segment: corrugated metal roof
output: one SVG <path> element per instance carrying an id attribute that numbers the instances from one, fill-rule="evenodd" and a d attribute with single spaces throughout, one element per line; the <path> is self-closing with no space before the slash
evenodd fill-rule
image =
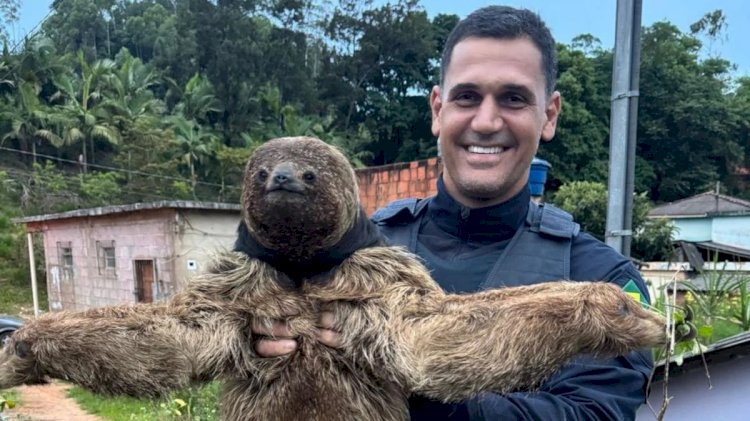
<path id="1" fill-rule="evenodd" d="M 725 214 L 750 214 L 750 202 L 740 199 L 712 192 L 706 192 L 691 197 L 655 207 L 649 212 L 649 216 L 654 217 L 701 217 L 710 215 Z"/>
<path id="2" fill-rule="evenodd" d="M 39 215 L 18 218 L 14 218 L 12 221 L 17 224 L 55 220 L 79 217 L 88 217 L 140 211 L 170 208 L 183 209 L 212 210 L 239 211 L 242 209 L 239 204 L 211 202 L 185 201 L 155 201 L 157 202 L 137 203 L 125 205 L 117 205 L 75 210 L 59 213 Z"/>

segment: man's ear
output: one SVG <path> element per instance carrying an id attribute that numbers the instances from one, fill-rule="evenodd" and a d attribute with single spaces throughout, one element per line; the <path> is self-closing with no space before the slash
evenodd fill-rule
<path id="1" fill-rule="evenodd" d="M 431 128 L 432 132 L 435 137 L 439 137 L 440 133 L 440 113 L 442 106 L 441 93 L 439 85 L 435 85 L 432 89 L 430 96 L 430 106 L 432 118 L 432 123 Z"/>
<path id="2" fill-rule="evenodd" d="M 550 142 L 553 138 L 555 134 L 558 116 L 561 110 L 561 96 L 559 92 L 555 90 L 551 95 L 545 108 L 545 112 L 546 120 L 542 129 L 541 138 L 542 142 Z"/>

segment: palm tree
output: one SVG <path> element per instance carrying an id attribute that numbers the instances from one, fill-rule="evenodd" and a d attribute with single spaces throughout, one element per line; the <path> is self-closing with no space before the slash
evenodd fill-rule
<path id="1" fill-rule="evenodd" d="M 216 97 L 214 88 L 210 81 L 196 73 L 186 84 L 184 89 L 180 90 L 172 80 L 172 85 L 170 89 L 180 95 L 180 100 L 174 109 L 174 113 L 182 115 L 197 122 L 206 123 L 208 118 L 209 114 L 222 112 L 223 108 L 221 103 Z"/>
<path id="2" fill-rule="evenodd" d="M 116 58 L 117 67 L 113 73 L 113 77 L 107 79 L 108 85 L 100 105 L 107 110 L 112 119 L 111 125 L 115 127 L 123 134 L 133 133 L 135 137 L 144 131 L 152 131 L 158 128 L 160 121 L 160 117 L 165 111 L 165 104 L 153 94 L 150 88 L 160 84 L 159 74 L 149 66 L 144 65 L 140 59 L 132 57 L 127 50 L 122 50 Z"/>
<path id="3" fill-rule="evenodd" d="M 91 147 L 91 162 L 94 162 L 95 146 L 95 140 L 101 140 L 115 145 L 120 143 L 120 135 L 118 130 L 110 124 L 112 115 L 102 104 L 102 89 L 111 81 L 115 63 L 111 60 L 105 59 L 96 61 L 90 66 L 84 59 L 83 53 L 79 51 L 78 58 L 81 69 L 81 76 L 65 74 L 56 77 L 55 84 L 60 91 L 55 95 L 64 98 L 65 103 L 60 107 L 64 129 L 63 141 L 68 145 L 76 144 L 81 141 L 82 147 L 81 161 L 83 172 L 87 172 L 88 157 L 87 148 L 87 140 Z"/>
<path id="4" fill-rule="evenodd" d="M 54 116 L 49 107 L 42 103 L 39 98 L 40 87 L 33 83 L 21 80 L 15 95 L 12 100 L 8 109 L 0 113 L 0 117 L 9 123 L 10 130 L 3 136 L 1 140 L 17 139 L 24 150 L 26 145 L 30 145 L 33 162 L 37 162 L 36 146 L 38 141 L 46 141 L 57 148 L 63 146 L 63 141 L 54 131 L 47 128 L 54 120 Z"/>
<path id="5" fill-rule="evenodd" d="M 195 189 L 197 184 L 197 174 L 196 167 L 214 154 L 218 143 L 218 137 L 212 133 L 205 130 L 197 123 L 193 120 L 185 118 L 183 115 L 177 115 L 169 119 L 174 136 L 174 141 L 180 152 L 179 159 L 188 167 L 190 174 L 191 186 L 193 198 L 197 200 Z"/>

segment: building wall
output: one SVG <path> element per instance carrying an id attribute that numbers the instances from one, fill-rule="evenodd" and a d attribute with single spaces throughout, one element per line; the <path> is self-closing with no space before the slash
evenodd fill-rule
<path id="1" fill-rule="evenodd" d="M 711 236 L 712 224 L 710 218 L 693 218 L 689 219 L 672 219 L 677 229 L 675 236 L 675 240 L 682 241 L 698 242 L 711 241 Z"/>
<path id="2" fill-rule="evenodd" d="M 743 248 L 750 249 L 750 216 L 712 216 L 714 217 L 694 218 L 678 218 L 672 220 L 677 228 L 675 236 L 675 240 L 695 242 L 713 241 L 719 243 Z"/>
<path id="3" fill-rule="evenodd" d="M 173 278 L 172 249 L 170 245 L 172 209 L 133 212 L 124 217 L 120 214 L 81 218 L 62 219 L 41 223 L 43 232 L 50 310 L 76 310 L 115 304 L 135 302 L 134 259 L 154 259 L 158 279 L 169 286 Z M 97 241 L 104 243 L 114 241 L 115 257 L 115 270 L 101 270 L 97 255 Z M 58 242 L 69 242 L 72 250 L 73 267 L 71 272 L 60 265 Z"/>
<path id="4" fill-rule="evenodd" d="M 741 248 L 750 249 L 750 216 L 721 216 L 719 217 L 714 217 L 712 223 L 712 241 Z"/>
<path id="5" fill-rule="evenodd" d="M 437 158 L 427 160 L 358 169 L 356 173 L 360 192 L 360 200 L 368 215 L 370 215 L 377 209 L 392 201 L 400 198 L 413 197 L 423 198 L 433 195 L 437 192 L 437 181 L 440 171 L 440 164 Z"/>
<path id="6" fill-rule="evenodd" d="M 205 211 L 189 209 L 180 209 L 177 213 L 177 224 L 174 249 L 176 252 L 174 261 L 175 277 L 178 289 L 185 281 L 204 270 L 212 255 L 218 252 L 232 249 L 237 233 L 237 228 L 242 216 L 237 212 L 231 212 Z"/>

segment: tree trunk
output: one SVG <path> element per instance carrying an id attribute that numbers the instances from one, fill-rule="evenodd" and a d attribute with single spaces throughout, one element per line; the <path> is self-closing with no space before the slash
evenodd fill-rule
<path id="1" fill-rule="evenodd" d="M 82 139 L 82 154 L 79 160 L 80 165 L 81 163 L 83 173 L 87 173 L 87 156 L 86 139 Z"/>

